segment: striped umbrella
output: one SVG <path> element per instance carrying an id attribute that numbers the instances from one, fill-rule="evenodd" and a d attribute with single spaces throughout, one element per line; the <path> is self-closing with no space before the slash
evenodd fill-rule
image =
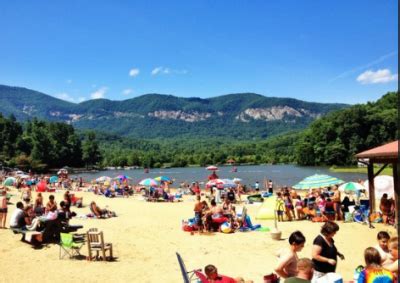
<path id="1" fill-rule="evenodd" d="M 171 178 L 170 178 L 166 176 L 159 176 L 153 179 L 157 180 L 155 181 L 164 182 L 172 182 Z"/>
<path id="2" fill-rule="evenodd" d="M 12 186 L 16 183 L 16 179 L 13 177 L 8 177 L 4 182 L 3 184 L 6 186 Z"/>
<path id="3" fill-rule="evenodd" d="M 304 179 L 297 184 L 293 186 L 293 188 L 298 189 L 311 189 L 328 187 L 330 186 L 339 184 L 344 183 L 344 181 L 335 177 L 334 177 L 327 175 L 323 175 L 315 174 Z"/>
<path id="4" fill-rule="evenodd" d="M 159 183 L 155 180 L 150 178 L 146 178 L 139 182 L 139 185 L 148 186 L 152 186 L 154 187 L 159 185 Z"/>

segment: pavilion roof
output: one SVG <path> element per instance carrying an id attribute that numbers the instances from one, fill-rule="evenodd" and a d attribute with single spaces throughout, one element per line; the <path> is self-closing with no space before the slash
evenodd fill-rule
<path id="1" fill-rule="evenodd" d="M 399 140 L 398 140 L 367 150 L 359 153 L 355 155 L 357 159 L 362 159 L 383 160 L 395 160 L 399 158 Z"/>

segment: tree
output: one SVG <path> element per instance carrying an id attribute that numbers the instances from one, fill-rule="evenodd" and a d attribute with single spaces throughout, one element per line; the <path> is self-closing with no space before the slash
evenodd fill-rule
<path id="1" fill-rule="evenodd" d="M 101 152 L 100 152 L 98 143 L 96 140 L 96 134 L 93 132 L 89 132 L 84 142 L 83 141 L 82 152 L 82 159 L 87 167 L 95 165 L 99 162 L 101 161 L 102 157 Z"/>

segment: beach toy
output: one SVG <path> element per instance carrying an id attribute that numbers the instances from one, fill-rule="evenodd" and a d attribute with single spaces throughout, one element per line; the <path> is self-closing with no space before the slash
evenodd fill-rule
<path id="1" fill-rule="evenodd" d="M 276 199 L 275 197 L 268 197 L 270 198 L 266 198 L 264 202 L 258 211 L 256 218 L 258 220 L 273 220 L 274 218 L 274 214 L 275 214 L 274 210 Z"/>
<path id="2" fill-rule="evenodd" d="M 231 225 L 227 222 L 223 222 L 225 223 L 221 224 L 221 232 L 226 233 L 231 233 L 232 229 L 231 230 Z"/>
<path id="3" fill-rule="evenodd" d="M 259 226 L 261 227 L 255 229 L 255 231 L 264 232 L 269 232 L 270 230 L 270 228 L 268 227 L 263 227 Z"/>

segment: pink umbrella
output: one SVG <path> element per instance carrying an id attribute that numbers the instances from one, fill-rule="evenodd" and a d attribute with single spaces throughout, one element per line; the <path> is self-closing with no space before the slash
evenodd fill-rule
<path id="1" fill-rule="evenodd" d="M 218 170 L 218 167 L 211 165 L 213 166 L 210 166 L 206 167 L 206 170 L 214 171 Z"/>

